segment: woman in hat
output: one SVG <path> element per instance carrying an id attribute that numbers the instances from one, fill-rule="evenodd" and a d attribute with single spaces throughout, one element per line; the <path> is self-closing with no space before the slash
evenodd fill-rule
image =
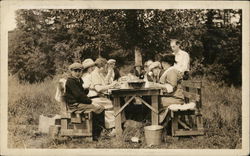
<path id="1" fill-rule="evenodd" d="M 148 74 L 150 76 L 152 76 L 152 72 L 150 71 L 149 70 L 149 66 L 154 62 L 151 60 L 149 60 L 145 62 L 144 65 L 144 72 L 145 70 L 144 77 L 144 81 L 147 81 Z"/>
<path id="2" fill-rule="evenodd" d="M 113 59 L 109 59 L 107 62 L 106 66 L 107 74 L 105 78 L 105 80 L 107 84 L 111 84 L 112 82 L 117 80 L 121 77 L 119 71 L 115 66 L 116 62 L 117 61 Z"/>
<path id="3" fill-rule="evenodd" d="M 92 97 L 97 96 L 97 94 L 92 84 L 92 79 L 93 79 L 91 74 L 95 69 L 96 68 L 95 63 L 92 59 L 88 58 L 89 59 L 85 59 L 82 63 L 83 67 L 83 74 L 82 79 L 84 83 L 83 82 L 83 86 L 84 88 L 89 90 L 89 92 L 87 96 L 91 98 Z"/>
<path id="4" fill-rule="evenodd" d="M 162 71 L 161 65 L 160 62 L 156 61 L 156 62 L 151 63 L 148 69 L 149 72 L 151 72 L 151 74 L 147 74 L 147 79 L 149 82 L 153 82 L 157 83 L 159 82 Z"/>

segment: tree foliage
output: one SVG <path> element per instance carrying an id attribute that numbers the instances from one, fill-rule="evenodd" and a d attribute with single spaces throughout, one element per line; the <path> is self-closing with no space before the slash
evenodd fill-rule
<path id="1" fill-rule="evenodd" d="M 199 59 L 205 69 L 218 70 L 222 69 L 226 72 L 221 73 L 221 80 L 225 80 L 229 83 L 234 82 L 240 84 L 241 80 L 241 17 L 238 23 L 231 23 L 229 17 L 239 15 L 241 16 L 241 10 L 168 10 L 151 9 L 141 10 L 113 10 L 63 9 L 28 9 L 24 10 L 18 10 L 16 13 L 17 27 L 14 32 L 14 37 L 9 45 L 9 69 L 12 74 L 17 74 L 20 80 L 26 80 L 32 83 L 43 80 L 48 77 L 53 77 L 55 74 L 64 72 L 69 64 L 75 61 L 81 61 L 86 58 L 90 58 L 94 59 L 100 56 L 108 58 L 114 58 L 118 60 L 118 66 L 133 60 L 135 47 L 140 49 L 144 60 L 150 59 L 154 58 L 156 54 L 172 52 L 169 45 L 169 39 L 176 38 L 182 40 L 182 48 L 190 53 L 192 63 Z M 193 72 L 194 75 L 198 72 Z"/>

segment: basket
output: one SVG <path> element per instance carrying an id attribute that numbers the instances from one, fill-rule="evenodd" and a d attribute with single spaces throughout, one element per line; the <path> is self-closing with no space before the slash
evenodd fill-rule
<path id="1" fill-rule="evenodd" d="M 146 88 L 145 87 L 145 81 L 129 81 L 128 83 L 129 87 L 133 88 L 134 89 Z"/>

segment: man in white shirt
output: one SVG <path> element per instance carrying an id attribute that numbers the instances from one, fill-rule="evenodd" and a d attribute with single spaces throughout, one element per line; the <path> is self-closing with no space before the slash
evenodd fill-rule
<path id="1" fill-rule="evenodd" d="M 170 45 L 174 55 L 175 55 L 175 59 L 176 63 L 175 62 L 174 66 L 181 74 L 182 75 L 183 75 L 185 71 L 189 71 L 190 61 L 190 57 L 188 53 L 180 49 L 180 41 L 176 39 L 172 39 L 170 42 Z"/>

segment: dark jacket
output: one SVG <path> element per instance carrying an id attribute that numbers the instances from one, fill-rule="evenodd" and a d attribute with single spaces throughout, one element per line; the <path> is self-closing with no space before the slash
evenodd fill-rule
<path id="1" fill-rule="evenodd" d="M 87 93 L 84 89 L 82 85 L 83 84 L 83 80 L 80 78 L 69 77 L 66 82 L 66 92 L 64 97 L 65 101 L 69 106 L 75 103 L 91 104 L 92 102 L 92 101 L 88 96 L 87 98 Z"/>

